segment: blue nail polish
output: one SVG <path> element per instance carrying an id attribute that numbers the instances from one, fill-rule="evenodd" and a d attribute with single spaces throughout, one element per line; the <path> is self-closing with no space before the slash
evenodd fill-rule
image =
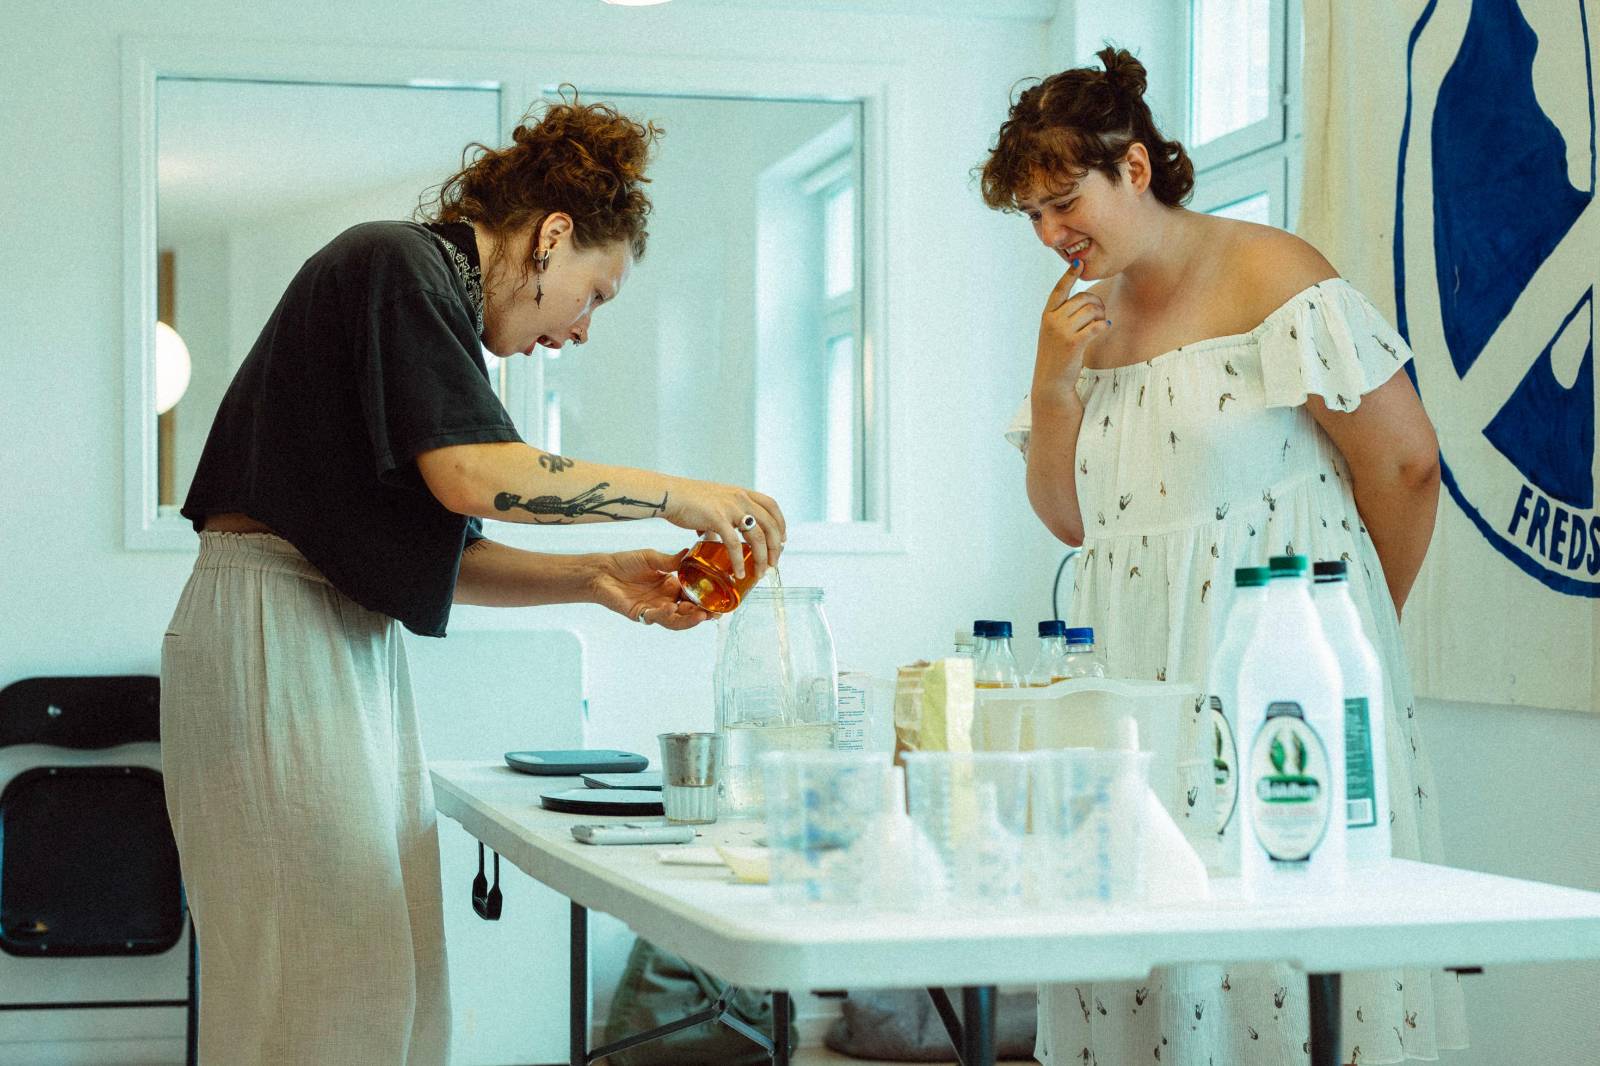
<path id="1" fill-rule="evenodd" d="M 1071 265 L 1072 269 L 1078 269 L 1081 265 L 1081 260 L 1076 258 L 1072 260 Z"/>

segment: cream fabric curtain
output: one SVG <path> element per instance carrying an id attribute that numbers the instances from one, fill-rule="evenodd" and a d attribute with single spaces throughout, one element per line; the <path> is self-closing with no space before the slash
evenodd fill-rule
<path id="1" fill-rule="evenodd" d="M 1298 230 L 1397 323 L 1413 348 L 1419 391 L 1439 433 L 1446 483 L 1435 541 L 1404 618 L 1418 694 L 1446 699 L 1591 711 L 1600 707 L 1600 678 L 1595 667 L 1600 611 L 1600 512 L 1597 508 L 1595 297 L 1600 261 L 1600 218 L 1595 205 L 1595 59 L 1600 56 L 1600 4 L 1589 0 L 1304 0 L 1305 176 Z"/>

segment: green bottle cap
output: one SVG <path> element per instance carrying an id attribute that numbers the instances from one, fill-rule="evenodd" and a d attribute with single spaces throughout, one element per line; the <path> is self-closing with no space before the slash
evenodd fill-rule
<path id="1" fill-rule="evenodd" d="M 1309 567 L 1309 559 L 1303 555 L 1280 555 L 1269 558 L 1270 573 L 1272 577 L 1301 577 L 1305 575 Z"/>
<path id="2" fill-rule="evenodd" d="M 1267 567 L 1258 567 L 1238 567 L 1234 572 L 1234 576 L 1236 587 L 1242 588 L 1266 586 L 1272 571 Z"/>

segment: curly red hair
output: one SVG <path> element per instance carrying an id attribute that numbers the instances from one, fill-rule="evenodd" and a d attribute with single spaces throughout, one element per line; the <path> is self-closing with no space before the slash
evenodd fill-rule
<path id="1" fill-rule="evenodd" d="M 532 110 L 513 132 L 511 145 L 500 150 L 472 143 L 463 154 L 463 168 L 440 185 L 418 209 L 418 218 L 436 222 L 472 221 L 501 238 L 529 222 L 540 223 L 551 214 L 559 211 L 573 218 L 575 243 L 583 247 L 625 241 L 635 260 L 643 256 L 648 236 L 646 224 L 652 205 L 642 186 L 650 180 L 644 175 L 654 143 L 664 131 L 652 122 L 639 123 L 605 103 L 581 104 L 576 89 L 564 85 L 560 101 L 545 105 L 535 121 Z"/>

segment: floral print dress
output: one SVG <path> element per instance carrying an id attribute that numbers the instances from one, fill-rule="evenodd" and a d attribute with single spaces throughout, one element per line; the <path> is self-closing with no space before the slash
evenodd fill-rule
<path id="1" fill-rule="evenodd" d="M 1237 567 L 1265 565 L 1272 554 L 1297 554 L 1348 562 L 1351 594 L 1384 667 L 1388 691 L 1386 728 L 1394 855 L 1438 863 L 1441 853 L 1433 777 L 1415 718 L 1412 690 L 1396 616 L 1376 552 L 1357 511 L 1348 464 L 1303 405 L 1313 393 L 1335 410 L 1351 411 L 1411 358 L 1405 343 L 1367 299 L 1341 278 L 1315 284 L 1288 300 L 1251 332 L 1199 341 L 1135 365 L 1083 372 L 1077 387 L 1086 409 L 1076 451 L 1076 484 L 1086 535 L 1075 565 L 1072 625 L 1093 625 L 1110 676 L 1204 683 Z M 1142 983 L 1041 986 L 1038 1056 L 1045 1065 L 1281 1066 L 1309 1061 L 1306 976 L 1286 965 L 1188 966 L 1159 969 Z M 1460 990 L 1455 975 L 1409 969 L 1346 974 L 1342 989 L 1345 1061 L 1364 1065 L 1436 1058 L 1438 1050 L 1467 1044 Z M 1180 760 L 1180 794 L 1168 806 L 1183 810 L 1188 797 L 1210 793 L 1210 763 L 1202 749 L 1208 736 L 1198 708 L 1183 730 L 1195 757 Z M 1203 854 L 1213 845 L 1210 815 L 1183 818 L 1185 831 Z M 1026 450 L 1032 410 L 1025 400 L 1006 438 Z"/>

